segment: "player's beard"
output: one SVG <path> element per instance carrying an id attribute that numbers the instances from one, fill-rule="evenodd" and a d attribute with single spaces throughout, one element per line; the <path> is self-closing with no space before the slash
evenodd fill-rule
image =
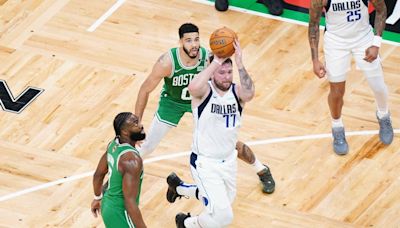
<path id="1" fill-rule="evenodd" d="M 223 85 L 226 83 L 222 83 L 216 82 L 214 79 L 214 83 L 216 87 L 222 91 L 224 91 L 224 92 L 228 90 L 232 84 L 232 82 L 230 82 L 228 86 Z"/>
<path id="2" fill-rule="evenodd" d="M 189 49 L 188 51 L 183 45 L 183 49 L 185 53 L 186 53 L 189 58 L 194 59 L 198 56 L 199 52 L 199 49 L 197 49 L 197 54 L 195 56 L 191 56 L 190 53 Z"/>

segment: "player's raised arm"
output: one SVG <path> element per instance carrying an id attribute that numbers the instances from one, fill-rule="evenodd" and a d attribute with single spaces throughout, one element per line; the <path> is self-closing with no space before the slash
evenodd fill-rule
<path id="1" fill-rule="evenodd" d="M 142 159 L 138 156 L 133 153 L 127 153 L 122 155 L 119 163 L 119 169 L 122 175 L 123 180 L 122 181 L 122 188 L 124 196 L 125 206 L 129 216 L 134 224 L 136 228 L 145 228 L 146 226 L 136 200 L 140 183 L 140 177 L 143 167 Z"/>
<path id="2" fill-rule="evenodd" d="M 318 48 L 320 32 L 319 31 L 320 17 L 321 19 L 322 12 L 324 5 L 324 0 L 311 0 L 311 3 L 309 11 L 309 17 L 310 15 L 308 33 L 310 47 L 311 49 L 311 53 L 313 65 L 313 70 L 316 75 L 320 78 L 324 77 L 326 72 L 324 65 L 320 62 L 318 54 Z"/>
<path id="3" fill-rule="evenodd" d="M 213 74 L 222 64 L 226 59 L 227 58 L 220 58 L 214 55 L 214 58 L 212 62 L 208 65 L 206 69 L 205 69 L 201 72 L 195 77 L 193 78 L 188 87 L 188 89 L 192 97 L 196 99 L 200 99 L 208 94 L 210 88 L 209 87 L 208 82 Z"/>
<path id="4" fill-rule="evenodd" d="M 253 82 L 243 64 L 242 59 L 242 51 L 239 43 L 236 39 L 234 43 L 235 51 L 235 60 L 238 70 L 240 78 L 240 85 L 238 88 L 238 95 L 241 101 L 246 102 L 250 101 L 254 96 L 255 92 L 255 87 Z"/>
<path id="5" fill-rule="evenodd" d="M 168 51 L 161 56 L 159 58 L 156 63 L 155 63 L 151 72 L 141 86 L 138 94 L 135 106 L 135 114 L 139 119 L 141 121 L 145 109 L 147 105 L 149 95 L 157 86 L 163 78 L 170 75 L 172 70 L 172 63 Z"/>

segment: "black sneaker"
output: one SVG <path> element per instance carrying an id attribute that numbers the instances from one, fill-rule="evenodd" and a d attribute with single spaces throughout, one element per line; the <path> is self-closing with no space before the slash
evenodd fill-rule
<path id="1" fill-rule="evenodd" d="M 277 16 L 281 15 L 283 12 L 283 4 L 282 0 L 259 0 L 256 2 L 264 4 L 267 7 L 270 14 Z"/>
<path id="2" fill-rule="evenodd" d="M 271 170 L 267 167 L 269 166 L 264 165 L 265 167 L 265 169 L 264 169 L 258 173 L 259 178 L 263 186 L 263 192 L 270 194 L 274 192 L 275 188 L 275 183 L 270 171 Z"/>
<path id="3" fill-rule="evenodd" d="M 173 171 L 167 178 L 168 188 L 166 196 L 168 201 L 171 203 L 174 203 L 177 197 L 181 198 L 182 196 L 177 193 L 176 188 L 181 184 L 183 184 L 183 182 Z"/>
<path id="4" fill-rule="evenodd" d="M 216 10 L 221 11 L 227 11 L 229 6 L 229 1 L 227 0 L 215 0 L 215 6 Z"/>
<path id="5" fill-rule="evenodd" d="M 176 223 L 176 227 L 179 228 L 185 228 L 184 221 L 186 218 L 191 217 L 190 213 L 186 214 L 182 213 L 178 213 L 175 218 Z"/>

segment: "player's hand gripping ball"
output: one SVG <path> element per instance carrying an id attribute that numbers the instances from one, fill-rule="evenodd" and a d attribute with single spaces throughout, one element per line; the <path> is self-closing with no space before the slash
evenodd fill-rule
<path id="1" fill-rule="evenodd" d="M 227 58 L 233 55 L 235 51 L 234 44 L 233 46 L 234 40 L 238 38 L 237 37 L 236 33 L 232 30 L 226 27 L 221 28 L 216 30 L 211 34 L 209 44 L 210 42 L 210 47 L 213 53 L 217 56 L 221 58 Z"/>

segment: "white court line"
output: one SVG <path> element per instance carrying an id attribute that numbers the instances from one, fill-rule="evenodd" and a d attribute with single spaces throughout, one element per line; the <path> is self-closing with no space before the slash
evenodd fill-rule
<path id="1" fill-rule="evenodd" d="M 233 6 L 229 6 L 229 10 L 237 11 L 238 12 L 247 13 L 253 15 L 264 17 L 266 18 L 278 20 L 294 24 L 296 24 L 308 27 L 308 23 L 292 19 L 286 18 L 280 16 L 276 16 L 251 10 L 245 9 L 238 7 Z M 207 0 L 190 0 L 190 1 L 207 5 L 214 5 L 214 2 L 211 2 Z M 386 40 L 382 40 L 382 43 L 390 44 L 396 46 L 400 46 L 400 43 L 392 41 Z M 320 29 L 325 29 L 325 26 L 320 26 Z"/>
<path id="2" fill-rule="evenodd" d="M 94 171 L 90 171 L 84 173 L 64 178 L 54 181 L 39 185 L 19 191 L 9 194 L 0 197 L 0 202 L 33 192 L 60 184 L 84 178 L 93 175 Z M 330 133 L 326 134 L 319 134 L 298 136 L 294 136 L 278 138 L 271 139 L 246 142 L 247 145 L 262 145 L 276 143 L 295 141 L 308 140 L 315 139 L 328 138 L 332 137 Z M 165 155 L 159 156 L 153 158 L 145 159 L 143 164 L 152 163 L 158 161 L 170 159 L 189 155 L 192 151 L 186 151 L 184 152 L 180 152 L 172 154 Z M 372 135 L 378 134 L 378 130 L 372 130 L 370 131 L 360 131 L 346 132 L 346 136 Z M 394 133 L 400 133 L 400 129 L 394 129 Z"/>
<path id="3" fill-rule="evenodd" d="M 126 1 L 124 0 L 119 0 L 106 12 L 97 20 L 87 29 L 88 32 L 92 32 L 101 24 L 112 14 Z"/>

